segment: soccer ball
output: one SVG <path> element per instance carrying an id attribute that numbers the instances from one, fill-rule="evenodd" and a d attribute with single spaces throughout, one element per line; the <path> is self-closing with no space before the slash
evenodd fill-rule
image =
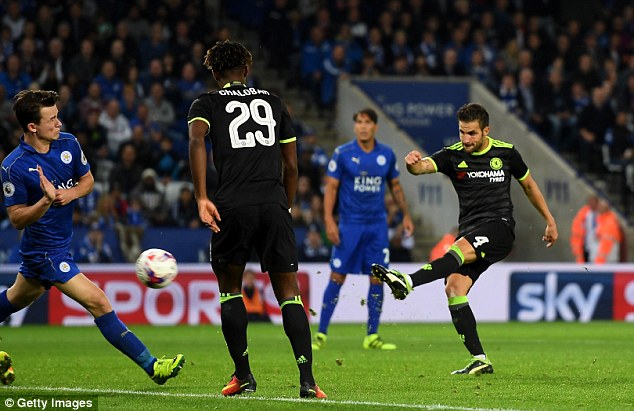
<path id="1" fill-rule="evenodd" d="M 168 286 L 176 277 L 178 273 L 178 269 L 176 260 L 172 254 L 164 250 L 156 248 L 144 250 L 136 260 L 136 274 L 141 283 L 150 288 L 158 289 Z"/>

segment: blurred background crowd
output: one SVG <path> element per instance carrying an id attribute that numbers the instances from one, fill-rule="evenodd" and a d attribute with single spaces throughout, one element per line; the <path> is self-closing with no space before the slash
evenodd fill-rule
<path id="1" fill-rule="evenodd" d="M 202 65 L 205 52 L 216 41 L 232 38 L 232 23 L 258 34 L 260 44 L 250 44 L 257 62 L 284 78 L 284 90 L 301 89 L 304 112 L 313 111 L 327 118 L 337 103 L 337 79 L 343 76 L 472 77 L 485 84 L 509 109 L 589 178 L 605 182 L 615 177 L 625 203 L 634 181 L 634 4 L 624 0 L 557 0 L 244 0 L 240 1 L 178 0 L 5 0 L 0 5 L 0 160 L 16 146 L 22 133 L 12 114 L 11 99 L 20 89 L 35 88 L 57 90 L 61 97 L 59 108 L 64 130 L 78 136 L 96 179 L 96 191 L 77 202 L 76 226 L 89 228 L 92 235 L 76 253 L 92 263 L 113 260 L 109 247 L 119 247 L 128 262 L 137 256 L 145 227 L 200 227 L 188 166 L 186 114 L 196 96 L 217 87 Z M 294 114 L 295 127 L 299 138 L 300 180 L 293 218 L 302 235 L 298 239 L 301 261 L 327 261 L 330 253 L 323 234 L 322 180 L 330 149 L 315 131 Z M 397 206 L 388 204 L 394 261 L 409 261 L 414 239 L 403 238 Z M 101 245 L 99 230 L 116 230 L 119 244 Z M 209 191 L 214 191 L 215 173 L 211 160 L 208 172 Z M 263 87 L 256 66 L 250 85 Z M 5 209 L 0 208 L 2 227 L 8 227 Z"/>

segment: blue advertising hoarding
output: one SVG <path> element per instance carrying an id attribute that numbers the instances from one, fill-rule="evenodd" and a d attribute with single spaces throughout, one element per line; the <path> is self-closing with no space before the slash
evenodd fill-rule
<path id="1" fill-rule="evenodd" d="M 455 143 L 459 139 L 455 114 L 458 108 L 469 101 L 469 87 L 468 82 L 447 82 L 397 81 L 357 80 L 353 83 L 366 93 L 397 125 L 414 139 L 427 153 L 431 154 L 445 146 Z"/>
<path id="2" fill-rule="evenodd" d="M 608 320 L 613 318 L 614 296 L 613 275 L 589 275 L 584 272 L 552 272 L 512 273 L 510 281 L 510 319 L 522 321 L 576 321 L 585 322 L 593 320 Z"/>

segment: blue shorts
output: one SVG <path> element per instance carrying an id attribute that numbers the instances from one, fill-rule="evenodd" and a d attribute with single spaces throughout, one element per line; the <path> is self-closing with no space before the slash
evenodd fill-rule
<path id="1" fill-rule="evenodd" d="M 330 267 L 332 271 L 340 274 L 371 274 L 371 266 L 374 262 L 388 267 L 390 261 L 389 254 L 389 242 L 387 225 L 385 221 L 373 224 L 345 223 L 340 223 L 339 228 L 340 244 L 333 247 L 330 263 Z"/>
<path id="2" fill-rule="evenodd" d="M 31 252 L 21 253 L 22 262 L 18 271 L 26 278 L 32 278 L 38 280 L 46 289 L 50 289 L 53 283 L 65 283 L 81 272 L 68 251 L 47 252 L 41 251 L 33 251 Z"/>

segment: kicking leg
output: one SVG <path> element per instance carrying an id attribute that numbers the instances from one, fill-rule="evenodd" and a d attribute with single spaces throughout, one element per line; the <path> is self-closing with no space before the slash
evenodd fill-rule
<path id="1" fill-rule="evenodd" d="M 181 354 L 172 359 L 163 359 L 157 360 L 140 340 L 118 318 L 104 292 L 84 275 L 80 273 L 65 283 L 54 283 L 60 291 L 80 304 L 94 316 L 95 322 L 103 336 L 116 348 L 135 362 L 157 383 L 163 385 L 168 379 L 176 376 L 184 364 L 185 360 Z"/>

